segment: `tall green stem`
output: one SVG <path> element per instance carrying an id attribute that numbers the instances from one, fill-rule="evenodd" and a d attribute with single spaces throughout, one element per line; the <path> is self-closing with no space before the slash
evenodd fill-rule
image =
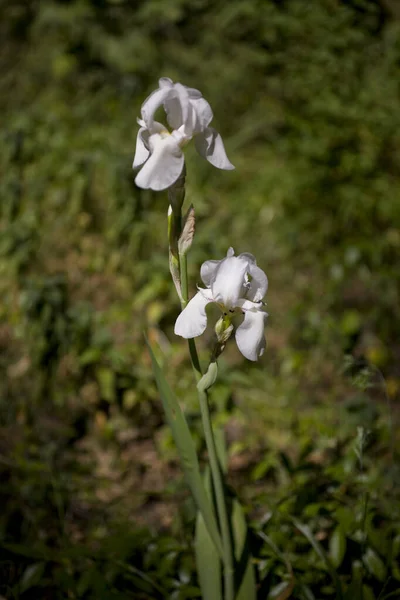
<path id="1" fill-rule="evenodd" d="M 212 363 L 206 375 L 202 377 L 202 372 L 194 339 L 189 339 L 188 343 L 191 360 L 198 383 L 198 391 L 201 414 L 206 444 L 209 458 L 211 474 L 216 501 L 219 524 L 221 531 L 223 549 L 224 581 L 224 600 L 234 600 L 235 595 L 233 554 L 228 513 L 224 491 L 223 477 L 217 454 L 209 407 L 207 390 L 213 382 L 206 381 L 213 365 L 216 373 L 216 362 Z M 188 290 L 187 263 L 186 251 L 179 253 L 179 238 L 182 228 L 182 208 L 185 192 L 185 173 L 169 190 L 169 196 L 171 211 L 169 218 L 169 240 L 171 273 L 180 298 L 182 309 L 186 307 L 189 299 Z"/>
<path id="2" fill-rule="evenodd" d="M 179 260 L 181 280 L 181 288 L 182 300 L 181 299 L 182 310 L 187 305 L 188 301 L 188 289 L 187 266 L 187 262 L 186 253 L 179 255 Z M 188 342 L 189 351 L 193 368 L 195 372 L 197 380 L 201 379 L 202 373 L 200 362 L 198 356 L 195 342 L 192 337 Z"/>
<path id="3" fill-rule="evenodd" d="M 218 520 L 220 525 L 222 538 L 223 552 L 224 556 L 223 560 L 224 564 L 224 600 L 234 600 L 235 591 L 234 586 L 234 573 L 233 556 L 231 538 L 227 506 L 224 491 L 223 479 L 221 469 L 218 458 L 208 402 L 208 394 L 206 390 L 202 389 L 201 385 L 198 385 L 198 390 L 201 414 L 209 460 L 218 513 Z"/>

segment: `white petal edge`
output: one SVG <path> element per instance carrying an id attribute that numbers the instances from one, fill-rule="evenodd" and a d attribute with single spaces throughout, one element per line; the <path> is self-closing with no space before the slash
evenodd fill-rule
<path id="1" fill-rule="evenodd" d="M 151 189 L 155 191 L 161 191 L 171 186 L 179 177 L 182 171 L 184 164 L 184 157 L 182 152 L 175 140 L 172 136 L 164 137 L 157 134 L 150 137 L 153 147 L 153 151 L 149 158 L 139 172 L 135 179 L 136 185 L 144 189 Z"/>
<path id="2" fill-rule="evenodd" d="M 229 160 L 226 154 L 222 138 L 218 132 L 212 127 L 205 128 L 203 133 L 199 133 L 195 138 L 195 146 L 200 155 L 211 163 L 215 167 L 225 170 L 231 170 L 235 168 Z"/>
<path id="3" fill-rule="evenodd" d="M 164 87 L 170 88 L 174 85 L 171 79 L 167 77 L 163 77 L 159 79 L 159 88 L 166 88 Z"/>
<path id="4" fill-rule="evenodd" d="M 218 267 L 222 261 L 220 260 L 208 260 L 203 263 L 200 270 L 200 275 L 203 282 L 207 287 L 211 287 L 211 285 L 214 281 L 216 272 Z"/>
<path id="5" fill-rule="evenodd" d="M 266 294 L 268 287 L 268 280 L 267 276 L 262 269 L 253 263 L 249 263 L 249 273 L 252 278 L 246 297 L 251 301 L 256 302 L 260 302 Z"/>
<path id="6" fill-rule="evenodd" d="M 148 147 L 149 133 L 146 127 L 140 127 L 137 136 L 136 145 L 136 149 L 133 163 L 132 168 L 136 168 L 140 166 L 148 159 L 150 152 Z"/>
<path id="7" fill-rule="evenodd" d="M 202 334 L 206 328 L 207 324 L 207 317 L 205 309 L 208 303 L 213 302 L 210 290 L 205 290 L 201 289 L 189 302 L 185 308 L 178 317 L 176 321 L 174 330 L 175 334 L 187 339 L 196 337 Z"/>
<path id="8" fill-rule="evenodd" d="M 204 98 L 200 97 L 195 99 L 190 99 L 190 102 L 194 109 L 196 114 L 196 117 L 194 131 L 195 134 L 202 132 L 208 127 L 213 118 L 213 113 L 210 105 Z"/>
<path id="9" fill-rule="evenodd" d="M 148 128 L 151 130 L 154 119 L 154 115 L 156 111 L 167 99 L 167 98 L 175 95 L 174 89 L 171 87 L 163 87 L 158 89 L 151 93 L 148 97 L 143 103 L 141 108 L 141 112 L 142 118 L 145 122 Z"/>
<path id="10" fill-rule="evenodd" d="M 235 335 L 237 346 L 244 357 L 252 361 L 257 361 L 259 357 L 263 354 L 266 345 L 264 333 L 265 320 L 268 315 L 264 311 L 255 309 L 257 310 L 245 310 L 244 319 L 241 325 L 236 330 Z"/>

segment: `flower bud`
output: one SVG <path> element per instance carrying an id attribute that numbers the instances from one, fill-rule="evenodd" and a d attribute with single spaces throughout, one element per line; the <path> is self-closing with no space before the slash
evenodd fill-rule
<path id="1" fill-rule="evenodd" d="M 193 240 L 195 232 L 195 212 L 192 204 L 188 211 L 185 219 L 185 223 L 180 237 L 178 243 L 178 250 L 180 255 L 184 255 L 188 252 L 191 247 Z"/>

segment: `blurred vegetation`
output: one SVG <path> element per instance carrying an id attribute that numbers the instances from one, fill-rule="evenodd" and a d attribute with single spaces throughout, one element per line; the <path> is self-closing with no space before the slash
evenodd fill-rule
<path id="1" fill-rule="evenodd" d="M 215 392 L 215 419 L 224 425 L 230 445 L 230 482 L 248 509 L 260 598 L 371 600 L 400 597 L 400 473 L 399 469 L 400 247 L 400 14 L 393 0 L 213 0 L 142 0 L 132 3 L 122 0 L 0 0 L 0 102 L 3 126 L 0 136 L 0 502 L 0 596 L 12 599 L 199 598 L 191 545 L 194 515 L 156 392 L 142 333 L 146 328 L 185 407 L 202 452 L 199 417 L 185 345 L 172 334 L 179 308 L 169 279 L 166 234 L 166 195 L 136 189 L 131 168 L 141 103 L 163 75 L 200 89 L 213 108 L 215 126 L 222 134 L 235 172 L 219 172 L 187 149 L 188 199 L 197 209 L 197 236 L 189 258 L 193 291 L 202 260 L 222 257 L 231 244 L 237 252 L 253 252 L 269 277 L 267 350 L 260 364 L 245 363 L 232 343 L 221 359 L 221 376 Z M 207 339 L 199 341 L 202 354 L 207 359 Z"/>

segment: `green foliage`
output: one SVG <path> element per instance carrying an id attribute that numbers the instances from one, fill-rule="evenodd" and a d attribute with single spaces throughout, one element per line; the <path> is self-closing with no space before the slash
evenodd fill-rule
<path id="1" fill-rule="evenodd" d="M 165 195 L 135 189 L 131 170 L 140 105 L 162 75 L 200 89 L 209 101 L 236 171 L 225 174 L 198 160 L 191 148 L 187 151 L 188 201 L 195 205 L 198 231 L 188 259 L 193 292 L 202 260 L 222 258 L 230 244 L 238 251 L 252 251 L 269 277 L 267 348 L 263 365 L 242 364 L 232 343 L 220 360 L 213 419 L 226 430 L 230 443 L 229 476 L 252 520 L 254 535 L 250 542 L 260 598 L 334 599 L 339 579 L 344 599 L 395 598 L 400 584 L 400 535 L 397 413 L 400 318 L 398 257 L 400 252 L 399 13 L 391 0 L 251 0 L 247 1 L 161 0 L 46 0 L 35 2 L 3 0 L 1 5 L 0 100 L 3 127 L 0 136 L 0 474 L 0 594 L 8 598 L 199 598 L 190 543 L 195 518 L 176 469 L 176 454 L 162 412 L 142 334 L 143 328 L 170 368 L 168 376 L 184 405 L 186 417 L 199 451 L 203 451 L 198 407 L 184 346 L 172 336 L 172 327 L 179 309 L 168 274 Z"/>

